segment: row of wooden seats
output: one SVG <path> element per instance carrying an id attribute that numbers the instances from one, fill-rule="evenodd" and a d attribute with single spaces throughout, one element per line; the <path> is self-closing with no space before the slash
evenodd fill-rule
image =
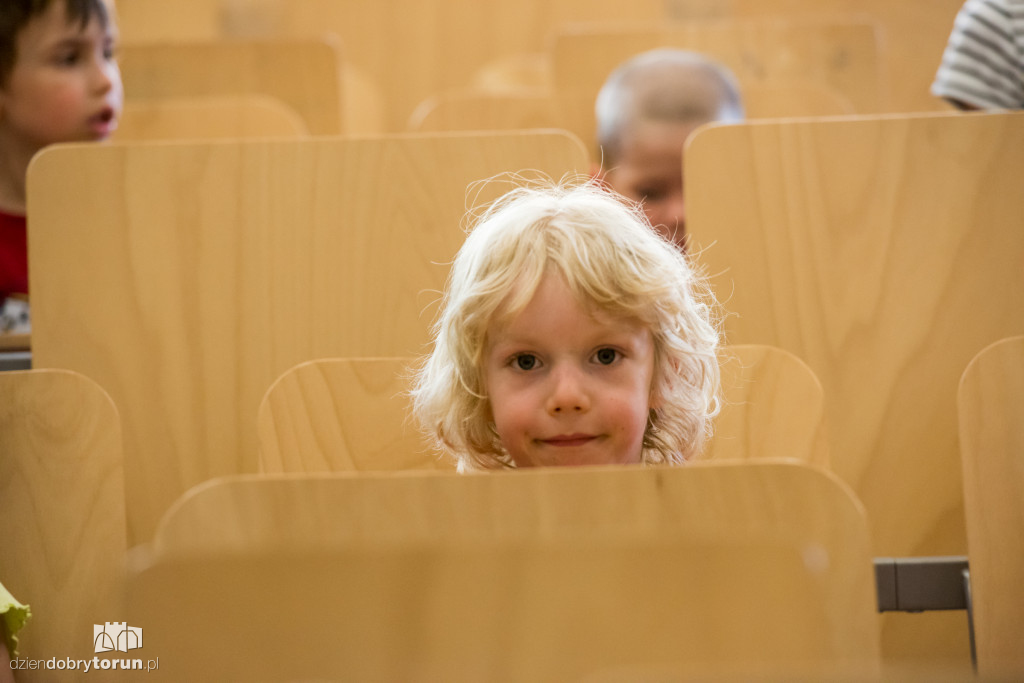
<path id="1" fill-rule="evenodd" d="M 257 423 L 259 446 L 259 470 L 268 473 L 359 471 L 422 469 L 452 469 L 455 464 L 440 456 L 409 419 L 408 390 L 413 358 L 321 359 L 302 363 L 286 372 L 271 385 L 260 404 Z M 759 345 L 727 346 L 722 355 L 724 406 L 716 419 L 715 436 L 703 457 L 712 460 L 788 459 L 828 469 L 821 384 L 807 366 L 795 356 L 780 349 Z"/>
<path id="2" fill-rule="evenodd" d="M 75 368 L 109 389 L 124 418 L 132 543 L 150 539 L 161 512 L 187 488 L 211 477 L 256 469 L 255 414 L 264 389 L 284 370 L 309 358 L 362 355 L 414 356 L 421 351 L 451 256 L 462 242 L 460 223 L 468 184 L 510 169 L 535 168 L 554 177 L 586 167 L 586 153 L 578 141 L 555 132 L 211 145 L 53 148 L 39 157 L 29 178 L 33 277 L 46 273 L 47 286 L 33 289 L 36 366 Z M 1020 196 L 982 179 L 1021 177 L 1020 160 L 1010 153 L 1024 132 L 1020 114 L 857 117 L 840 121 L 789 121 L 705 129 L 694 138 L 687 161 L 691 228 L 725 305 L 730 342 L 773 343 L 807 360 L 825 385 L 832 466 L 866 504 L 878 556 L 963 554 L 966 548 L 950 385 L 975 347 L 1022 329 Z M 942 648 L 954 652 L 967 631 L 957 617 Z M 88 266 L 98 261 L 110 267 L 99 281 Z M 63 179 L 70 169 L 79 180 L 71 189 Z"/>
<path id="3" fill-rule="evenodd" d="M 125 106 L 113 140 L 119 143 L 173 140 L 297 138 L 309 135 L 305 121 L 295 110 L 274 97 L 262 95 L 236 95 L 183 98 L 170 98 L 156 101 L 132 102 Z"/>
<path id="4" fill-rule="evenodd" d="M 1024 172 L 1024 162 L 1009 150 L 1024 145 L 1024 114 L 962 115 L 949 114 L 784 123 L 768 122 L 708 128 L 694 137 L 686 153 L 687 228 L 730 315 L 724 323 L 729 341 L 768 343 L 791 351 L 809 364 L 824 385 L 831 461 L 834 471 L 853 488 L 868 510 L 875 553 L 882 557 L 963 555 L 966 544 L 954 397 L 959 374 L 975 352 L 991 340 L 1024 332 L 1024 233 L 1018 229 L 1024 195 L 999 186 Z M 899 614 L 884 615 L 884 642 L 944 642 L 943 657 L 961 647 L 966 626 L 958 614 L 935 612 L 922 619 Z"/>
<path id="5" fill-rule="evenodd" d="M 525 93 L 501 91 L 500 109 L 492 117 L 460 123 L 457 117 L 446 116 L 447 129 L 503 129 L 526 124 L 567 129 L 589 144 L 594 138 L 594 104 L 599 87 L 615 66 L 634 54 L 657 47 L 683 46 L 707 53 L 731 67 L 742 81 L 750 118 L 879 111 L 882 78 L 878 54 L 880 49 L 874 26 L 866 22 L 806 22 L 752 21 L 664 27 L 635 25 L 627 29 L 573 28 L 556 32 L 549 58 L 553 65 L 553 82 Z M 120 56 L 127 103 L 153 105 L 166 98 L 263 94 L 275 97 L 301 114 L 312 134 L 367 133 L 423 127 L 421 109 L 439 97 L 458 110 L 465 100 L 466 90 L 429 97 L 430 92 L 408 105 L 392 91 L 359 75 L 359 68 L 343 57 L 344 46 L 324 39 L 281 39 L 125 45 Z M 496 94 L 477 87 L 467 92 L 485 100 Z M 402 119 L 386 125 L 386 117 Z M 491 112 L 478 106 L 470 111 Z"/>
<path id="6" fill-rule="evenodd" d="M 532 89 L 497 93 L 477 88 L 468 88 L 443 93 L 427 99 L 412 113 L 408 125 L 411 131 L 422 132 L 505 130 L 540 128 L 561 128 L 571 131 L 589 144 L 595 157 L 599 153 L 594 144 L 594 102 L 582 97 L 560 99 L 545 92 Z M 777 118 L 796 116 L 831 116 L 853 114 L 854 109 L 847 99 L 833 90 L 809 81 L 741 83 L 746 117 L 750 119 Z"/>
<path id="7" fill-rule="evenodd" d="M 427 473 L 403 476 L 331 474 L 232 476 L 202 484 L 183 496 L 163 518 L 148 553 L 137 554 L 124 584 L 125 508 L 117 409 L 99 385 L 72 371 L 39 370 L 1 375 L 0 433 L 4 552 L 0 566 L 8 586 L 30 596 L 36 615 L 23 640 L 26 656 L 91 656 L 90 627 L 127 607 L 163 659 L 162 674 L 173 680 L 196 674 L 224 680 L 248 680 L 254 670 L 265 680 L 391 672 L 385 677 L 478 679 L 480 671 L 504 671 L 510 680 L 567 680 L 604 667 L 657 664 L 720 669 L 724 661 L 743 671 L 789 673 L 807 665 L 869 677 L 878 665 L 878 625 L 872 616 L 871 556 L 865 511 L 841 482 L 816 468 L 770 460 L 729 465 L 722 462 L 676 469 L 599 469 L 581 473 L 550 471 L 501 477 Z M 1024 516 L 1019 456 L 1024 440 L 1024 336 L 986 347 L 967 365 L 958 391 L 976 640 L 981 674 L 1002 674 L 1024 668 L 1016 638 L 1024 623 L 1019 597 L 1024 547 L 1006 543 Z M 761 373 L 759 410 L 793 397 L 784 390 L 773 394 L 770 373 Z"/>
<path id="8" fill-rule="evenodd" d="M 881 0 L 852 3 L 845 0 L 646 0 L 625 5 L 611 0 L 561 0 L 557 2 L 481 6 L 471 0 L 391 0 L 374 3 L 333 0 L 191 0 L 174 9 L 153 0 L 122 0 L 119 5 L 126 43 L 229 38 L 311 38 L 330 33 L 341 39 L 346 60 L 380 88 L 387 106 L 385 131 L 400 131 L 416 105 L 428 97 L 470 84 L 493 63 L 547 54 L 553 33 L 574 23 L 613 25 L 775 20 L 854 21 L 869 22 L 878 27 L 882 73 L 880 109 L 868 111 L 904 112 L 941 109 L 943 105 L 927 92 L 961 0 L 919 0 L 894 4 Z M 862 54 L 841 49 L 826 63 L 791 53 L 791 63 L 822 69 L 841 68 L 844 62 L 858 62 Z M 186 23 L 181 16 L 191 11 L 193 19 Z"/>

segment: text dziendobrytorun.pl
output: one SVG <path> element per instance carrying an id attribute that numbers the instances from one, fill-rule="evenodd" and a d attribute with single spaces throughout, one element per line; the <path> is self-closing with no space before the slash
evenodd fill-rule
<path id="1" fill-rule="evenodd" d="M 53 657 L 49 659 L 12 659 L 9 666 L 13 670 L 37 670 L 82 671 L 87 673 L 94 670 L 123 670 L 154 671 L 159 669 L 159 658 L 147 660 L 137 659 L 110 659 L 95 657 L 91 659 L 79 659 Z"/>

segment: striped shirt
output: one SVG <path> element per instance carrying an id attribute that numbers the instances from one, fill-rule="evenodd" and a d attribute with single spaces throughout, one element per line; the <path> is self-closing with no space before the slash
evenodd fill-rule
<path id="1" fill-rule="evenodd" d="M 1024 0 L 967 0 L 959 12 L 931 90 L 934 95 L 982 109 L 1024 109 Z"/>

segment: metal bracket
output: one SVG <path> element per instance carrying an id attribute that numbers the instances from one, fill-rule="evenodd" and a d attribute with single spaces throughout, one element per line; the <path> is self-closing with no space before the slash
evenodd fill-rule
<path id="1" fill-rule="evenodd" d="M 968 566 L 968 559 L 962 555 L 945 557 L 877 558 L 874 561 L 879 612 L 894 611 L 917 612 L 935 610 L 967 609 L 968 601 L 964 584 L 964 573 Z"/>

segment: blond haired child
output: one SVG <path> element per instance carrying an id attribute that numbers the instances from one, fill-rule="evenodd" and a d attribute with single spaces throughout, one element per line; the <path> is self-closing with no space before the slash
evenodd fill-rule
<path id="1" fill-rule="evenodd" d="M 601 163 L 593 170 L 615 191 L 642 204 L 652 224 L 681 248 L 685 248 L 685 208 L 683 196 L 683 150 L 685 142 L 697 127 L 710 122 L 738 122 L 745 116 L 737 79 L 725 66 L 699 53 L 673 48 L 661 48 L 634 56 L 616 68 L 605 81 L 594 104 Z"/>
<path id="2" fill-rule="evenodd" d="M 433 348 L 420 367 L 412 392 L 414 415 L 444 450 L 456 458 L 459 470 L 541 466 L 628 463 L 682 463 L 700 452 L 718 407 L 718 333 L 713 298 L 684 255 L 650 227 L 640 207 L 592 182 L 522 186 L 501 197 L 480 216 L 453 263 L 433 337 Z"/>
<path id="3" fill-rule="evenodd" d="M 0 333 L 6 327 L 18 332 L 27 332 L 25 305 L 19 304 L 16 315 L 3 316 L 6 300 L 23 299 L 28 293 L 25 177 L 32 156 L 50 143 L 104 140 L 113 132 L 122 109 L 123 96 L 120 73 L 115 54 L 116 33 L 111 5 L 105 0 L 5 0 L 0 5 Z"/>

